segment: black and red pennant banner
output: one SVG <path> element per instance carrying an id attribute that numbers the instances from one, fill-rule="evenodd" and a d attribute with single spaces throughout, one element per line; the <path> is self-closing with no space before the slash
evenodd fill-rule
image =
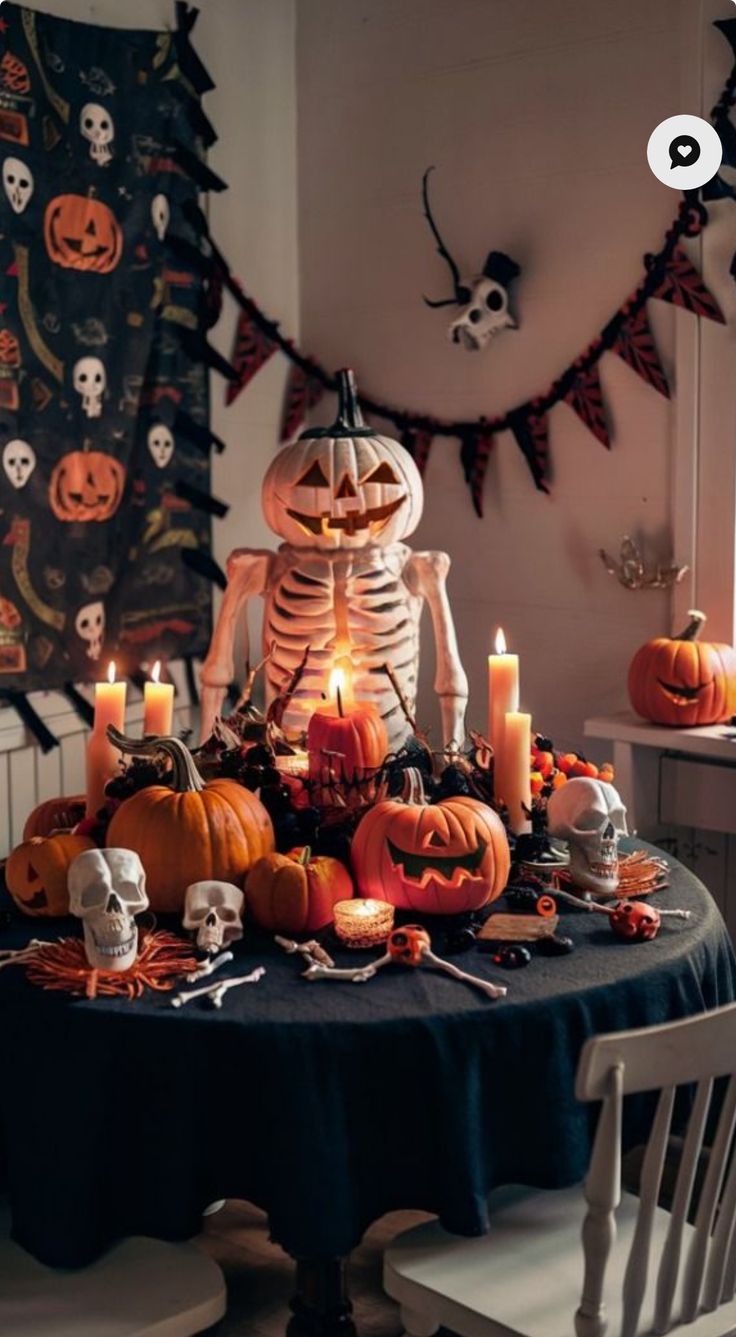
<path id="1" fill-rule="evenodd" d="M 226 405 L 231 404 L 276 350 L 278 346 L 273 340 L 260 326 L 250 310 L 242 310 L 239 316 L 231 359 L 231 363 L 237 375 L 237 379 L 228 385 L 226 391 Z"/>

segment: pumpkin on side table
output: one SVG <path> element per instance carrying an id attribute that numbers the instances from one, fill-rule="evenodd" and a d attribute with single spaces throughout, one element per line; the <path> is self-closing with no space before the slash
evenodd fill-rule
<path id="1" fill-rule="evenodd" d="M 690 610 L 688 625 L 679 636 L 653 638 L 637 651 L 631 663 L 628 676 L 628 689 L 632 706 L 641 717 L 655 724 L 686 728 L 711 725 L 729 720 L 736 710 L 736 649 L 726 644 L 699 641 L 698 637 L 706 620 L 702 611 Z"/>
<path id="2" fill-rule="evenodd" d="M 95 848 L 95 841 L 85 836 L 62 832 L 48 837 L 34 836 L 24 841 L 11 852 L 5 864 L 5 878 L 7 889 L 18 909 L 23 913 L 32 917 L 61 917 L 69 914 L 69 900 L 67 886 L 68 867 L 80 853 Z"/>

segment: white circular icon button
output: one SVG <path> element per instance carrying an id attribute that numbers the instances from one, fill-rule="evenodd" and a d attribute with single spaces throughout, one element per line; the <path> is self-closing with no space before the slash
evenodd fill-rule
<path id="1" fill-rule="evenodd" d="M 660 123 L 651 134 L 647 147 L 647 157 L 650 169 L 661 183 L 679 191 L 698 189 L 713 178 L 721 165 L 723 151 L 720 138 L 710 123 L 695 115 L 679 114 L 668 118 Z"/>

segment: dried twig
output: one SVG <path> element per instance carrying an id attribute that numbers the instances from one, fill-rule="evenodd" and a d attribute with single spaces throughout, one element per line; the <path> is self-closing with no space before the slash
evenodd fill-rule
<path id="1" fill-rule="evenodd" d="M 276 644 L 273 640 L 266 655 L 251 669 L 250 662 L 246 662 L 246 680 L 239 697 L 234 708 L 236 712 L 248 705 L 251 701 L 256 680 L 259 674 L 275 653 Z"/>
<path id="2" fill-rule="evenodd" d="M 301 661 L 292 674 L 285 688 L 275 699 L 271 704 L 267 713 L 267 720 L 269 724 L 274 724 L 280 728 L 284 715 L 304 673 L 309 654 L 312 646 L 307 646 Z"/>

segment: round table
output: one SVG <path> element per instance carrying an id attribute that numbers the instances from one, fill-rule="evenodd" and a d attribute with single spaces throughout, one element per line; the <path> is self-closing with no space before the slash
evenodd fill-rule
<path id="1" fill-rule="evenodd" d="M 220 1198 L 243 1198 L 266 1209 L 273 1238 L 299 1262 L 294 1330 L 343 1331 L 352 1327 L 338 1268 L 371 1222 L 392 1209 L 427 1209 L 456 1233 L 471 1235 L 487 1230 L 486 1195 L 501 1183 L 560 1188 L 580 1180 L 587 1165 L 595 1112 L 574 1100 L 574 1073 L 583 1041 L 595 1033 L 659 1023 L 732 1002 L 736 996 L 736 962 L 723 922 L 707 890 L 672 859 L 671 886 L 653 899 L 661 905 L 692 909 L 691 921 L 665 920 L 656 941 L 631 945 L 615 939 L 602 915 L 563 911 L 561 927 L 577 944 L 571 956 L 535 958 L 523 971 L 502 971 L 477 950 L 454 959 L 465 969 L 508 985 L 508 997 L 497 1002 L 435 970 L 389 966 L 366 984 L 303 981 L 300 960 L 249 934 L 225 974 L 266 965 L 262 981 L 227 993 L 221 1012 L 196 1001 L 177 1011 L 166 994 L 138 1000 L 78 1000 L 29 985 L 20 966 L 0 970 L 0 1027 L 3 1079 L 0 1088 L 0 1177 L 7 1178 L 16 1241 L 48 1265 L 83 1266 L 122 1235 L 141 1234 L 179 1241 L 199 1232 L 203 1208 Z M 74 921 L 15 920 L 0 936 L 2 947 L 78 929 Z M 338 965 L 370 959 L 373 954 L 340 951 Z"/>

